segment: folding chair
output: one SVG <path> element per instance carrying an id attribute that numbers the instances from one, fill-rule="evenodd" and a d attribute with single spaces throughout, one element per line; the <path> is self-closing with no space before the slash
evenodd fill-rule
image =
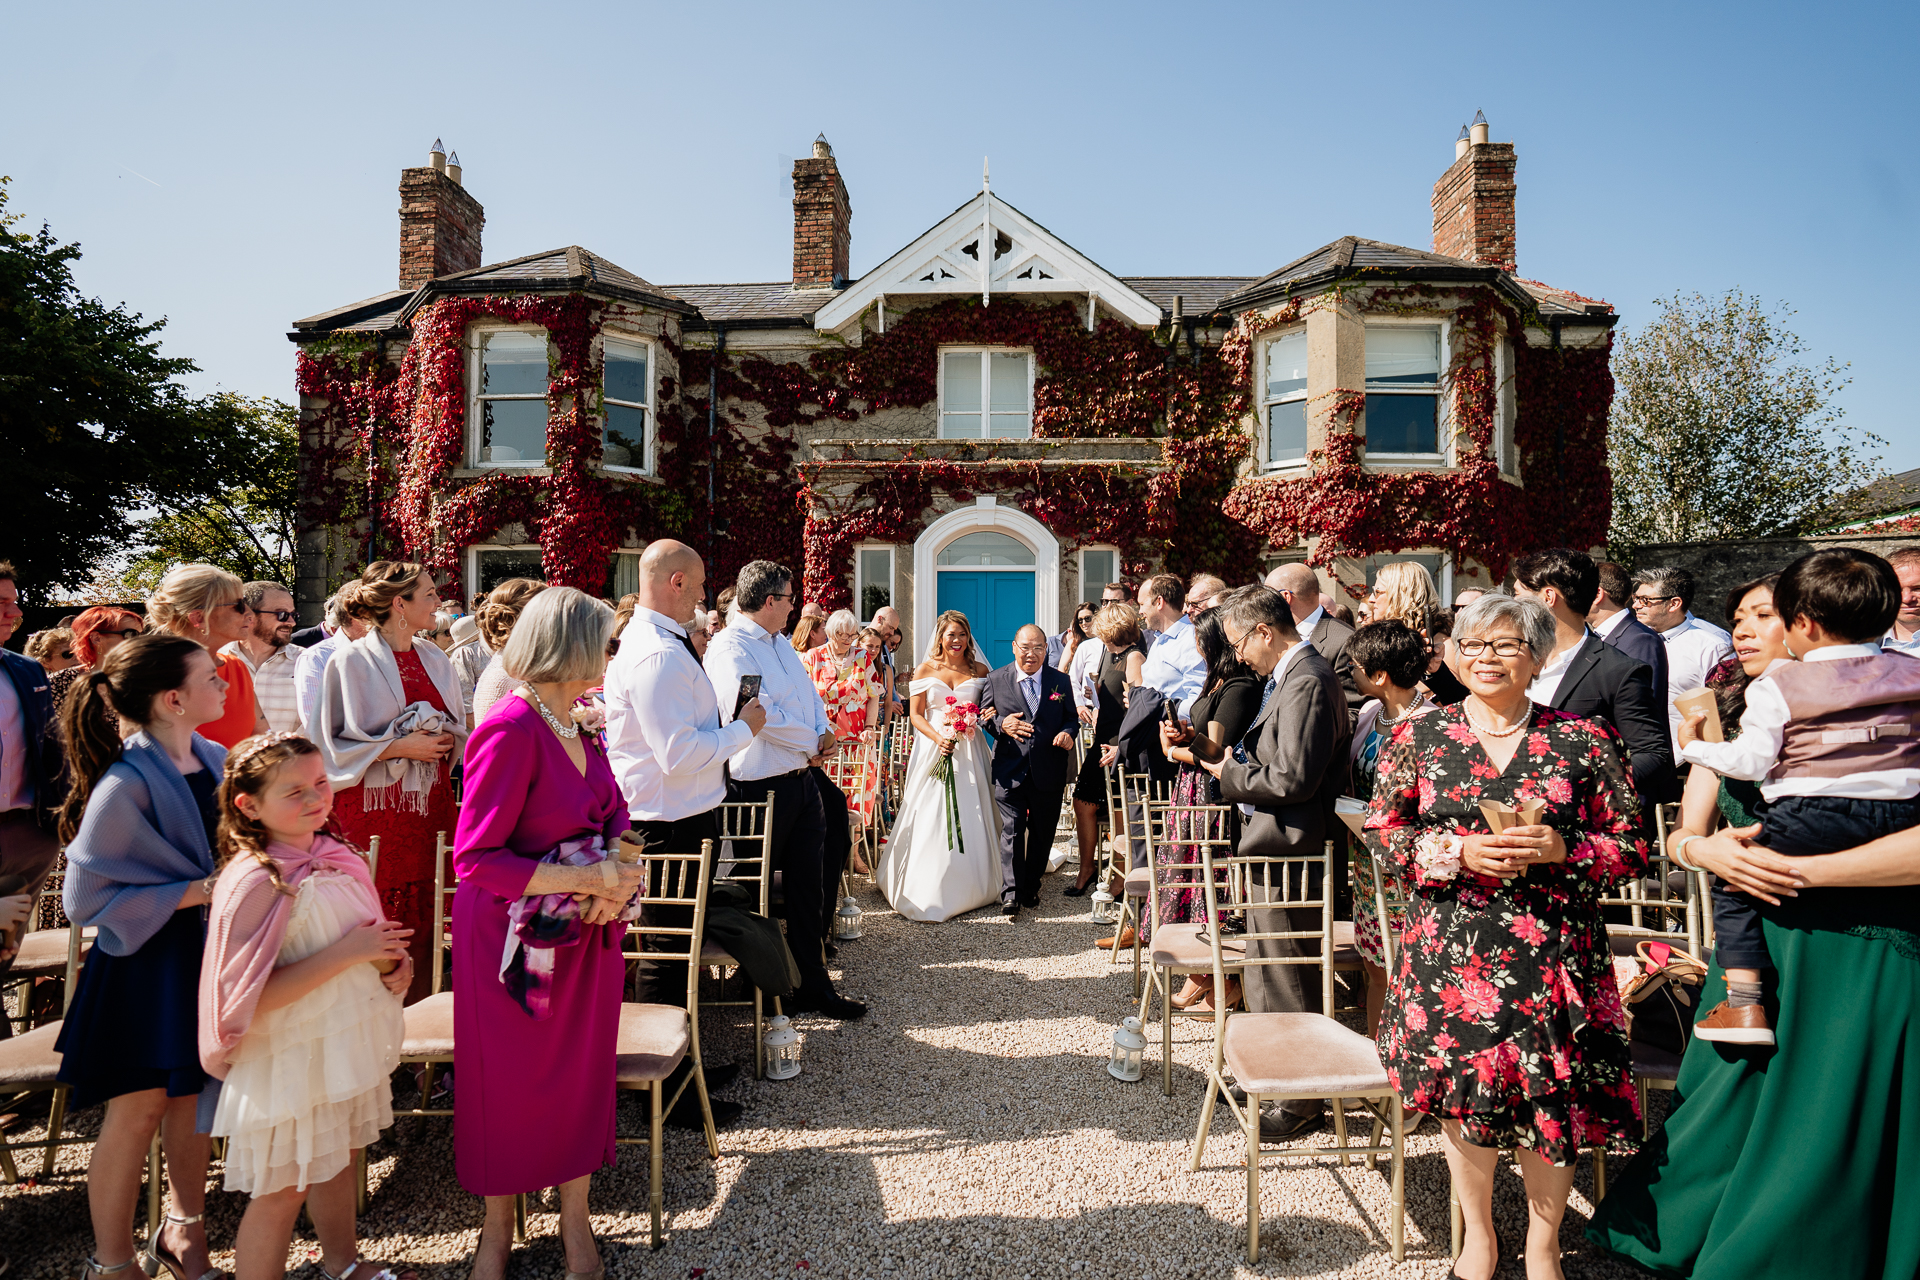
<path id="1" fill-rule="evenodd" d="M 849 750 L 840 752 L 829 758 L 823 766 L 831 781 L 847 795 L 849 831 L 852 849 L 870 868 L 874 866 L 878 851 L 871 823 L 859 812 L 858 799 L 869 785 L 878 785 L 879 766 L 877 744 L 856 744 Z"/>
<path id="2" fill-rule="evenodd" d="M 0 1042 L 0 1099 L 12 1102 L 44 1090 L 52 1093 L 45 1138 L 37 1141 L 0 1141 L 0 1183 L 15 1184 L 20 1180 L 12 1151 L 36 1148 L 43 1150 L 41 1179 L 52 1175 L 59 1146 L 91 1144 L 92 1138 L 61 1136 L 70 1088 L 57 1079 L 63 1056 L 54 1048 L 64 1019 L 48 1022 Z M 75 981 L 84 960 L 83 930 L 77 924 L 59 932 L 66 936 L 62 1016 L 70 1005 L 75 989 Z M 159 1176 L 156 1150 L 150 1150 L 149 1221 L 157 1221 Z M 53 931 L 36 931 L 30 938 Z"/>
<path id="3" fill-rule="evenodd" d="M 1265 965 L 1315 966 L 1321 978 L 1323 1013 L 1234 1013 L 1221 1009 L 1215 1019 L 1214 1050 L 1190 1168 L 1199 1170 L 1217 1102 L 1223 1098 L 1242 1128 L 1245 1144 L 1249 1263 L 1259 1262 L 1259 1172 L 1263 1159 L 1311 1159 L 1334 1154 L 1345 1167 L 1349 1155 L 1362 1155 L 1371 1170 L 1381 1154 L 1391 1157 L 1391 1251 L 1395 1263 L 1404 1260 L 1404 1137 L 1401 1099 L 1389 1083 L 1373 1040 L 1338 1023 L 1331 1015 L 1332 840 L 1317 855 L 1218 855 L 1213 844 L 1202 844 L 1203 885 L 1209 920 L 1218 920 L 1223 912 L 1245 912 L 1247 952 L 1236 963 L 1243 973 Z M 1289 1099 L 1331 1099 L 1336 1138 L 1335 1145 L 1263 1152 L 1259 1138 L 1260 1104 Z M 1348 1142 L 1345 1107 L 1347 1099 L 1357 1099 L 1375 1121 L 1372 1140 L 1363 1147 Z M 1251 954 L 1254 941 L 1318 940 L 1318 955 L 1268 956 Z M 1319 913 L 1317 929 L 1264 928 L 1277 908 Z M 1218 929 L 1207 930 L 1216 988 L 1224 990 L 1230 963 Z M 1224 1076 L 1229 1067 L 1245 1094 L 1245 1104 L 1234 1103 Z M 1254 870 L 1263 869 L 1265 897 L 1255 900 Z M 1313 896 L 1312 873 L 1316 865 L 1322 874 L 1320 892 Z"/>
<path id="4" fill-rule="evenodd" d="M 745 885 L 757 894 L 759 916 L 770 917 L 773 878 L 771 864 L 772 812 L 775 798 L 771 793 L 759 803 L 725 802 L 718 807 L 721 846 L 713 881 Z M 760 988 L 748 983 L 752 990 L 751 999 L 706 999 L 708 1007 L 751 1007 L 753 1011 L 754 1070 L 756 1079 L 765 1078 L 764 996 Z M 702 938 L 699 967 L 735 971 L 746 981 L 737 961 L 720 946 Z M 780 1001 L 775 999 L 775 1013 L 781 1013 Z M 630 958 L 638 957 L 638 951 L 628 953 Z M 631 929 L 627 937 L 638 940 Z"/>
<path id="5" fill-rule="evenodd" d="M 1199 891 L 1203 864 L 1198 855 L 1191 863 L 1163 864 L 1158 857 L 1151 860 L 1150 908 L 1153 925 L 1148 954 L 1151 970 L 1140 999 L 1139 1017 L 1144 1025 L 1153 995 L 1158 992 L 1162 1011 L 1163 1091 L 1172 1097 L 1171 1047 L 1174 1018 L 1211 1019 L 1214 1013 L 1174 1008 L 1171 1003 L 1172 981 L 1177 976 L 1212 972 L 1211 925 L 1165 922 L 1159 918 L 1162 893 L 1184 887 Z M 1162 843 L 1211 847 L 1223 864 L 1233 845 L 1232 811 L 1230 807 L 1218 805 L 1170 805 L 1165 809 L 1161 824 Z M 1228 968 L 1235 969 L 1245 950 L 1237 937 L 1222 943 Z M 1216 1007 L 1223 989 L 1216 986 Z"/>
<path id="6" fill-rule="evenodd" d="M 11 967 L 0 980 L 0 1002 L 4 1001 L 7 992 L 19 989 L 19 1011 L 9 1015 L 0 1003 L 0 1016 L 7 1016 L 18 1031 L 30 1030 L 35 1024 L 38 989 L 42 979 L 58 979 L 68 985 L 80 959 L 91 950 L 97 929 L 82 930 L 78 938 L 79 955 L 73 955 L 74 935 L 69 923 L 58 926 L 38 928 L 25 932 Z M 38 921 L 57 914 L 64 921 L 64 913 L 48 912 L 48 899 L 59 899 L 65 872 L 56 870 L 43 885 L 29 913 L 28 921 Z M 71 999 L 70 991 L 61 992 L 62 1011 Z"/>
<path id="7" fill-rule="evenodd" d="M 1655 805 L 1656 844 L 1650 851 L 1647 875 L 1624 882 L 1614 893 L 1603 892 L 1599 906 L 1628 909 L 1629 923 L 1608 923 L 1607 930 L 1616 954 L 1631 954 L 1635 942 L 1650 936 L 1676 942 L 1683 933 L 1688 951 L 1700 956 L 1705 937 L 1708 896 L 1704 886 L 1704 873 L 1691 873 L 1672 861 L 1665 852 L 1668 829 L 1678 820 L 1678 805 Z"/>
<path id="8" fill-rule="evenodd" d="M 454 1056 L 453 993 L 446 989 L 446 949 L 451 945 L 450 900 L 458 888 L 450 873 L 451 842 L 447 830 L 437 832 L 435 860 L 433 944 L 430 963 L 430 995 L 404 1009 L 405 1026 L 400 1063 L 424 1066 L 419 1107 L 394 1111 L 394 1117 L 453 1116 L 452 1108 L 435 1108 L 429 1105 L 437 1067 L 452 1063 Z M 377 865 L 378 848 L 376 842 L 369 852 L 369 863 Z"/>
<path id="9" fill-rule="evenodd" d="M 622 1005 L 617 1050 L 616 1087 L 623 1090 L 645 1090 L 649 1095 L 650 1117 L 647 1137 L 615 1137 L 620 1144 L 648 1144 L 650 1164 L 651 1245 L 657 1249 L 663 1243 L 663 1123 L 665 1114 L 677 1104 L 690 1082 L 696 1088 L 709 1158 L 719 1159 L 717 1135 L 704 1079 L 698 1023 L 701 938 L 705 923 L 714 843 L 704 840 L 699 854 L 649 854 L 655 878 L 648 891 L 649 903 L 692 907 L 691 927 L 648 926 L 649 935 L 683 939 L 679 955 L 687 959 L 687 1005 L 626 1003 Z M 693 1063 L 671 1098 L 663 1097 L 668 1076 L 690 1055 Z"/>

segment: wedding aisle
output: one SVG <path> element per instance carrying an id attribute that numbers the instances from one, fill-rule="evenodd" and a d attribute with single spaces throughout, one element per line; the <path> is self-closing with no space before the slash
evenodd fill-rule
<path id="1" fill-rule="evenodd" d="M 1129 1006 L 1129 972 L 1095 949 L 1084 900 L 1061 897 L 1071 873 L 1047 876 L 1041 907 L 1008 924 L 992 907 L 936 926 L 900 920 L 860 881 L 865 938 L 843 945 L 833 974 L 844 992 L 873 1003 L 866 1019 L 848 1025 L 802 1018 L 804 1074 L 785 1082 L 738 1080 L 717 1092 L 746 1104 L 746 1117 L 721 1133 L 722 1160 L 707 1162 L 696 1133 L 669 1130 L 665 1160 L 670 1240 L 658 1254 L 646 1248 L 646 1149 L 623 1146 L 617 1168 L 595 1175 L 592 1208 L 613 1278 L 843 1277 L 900 1280 L 940 1277 L 1446 1276 L 1447 1176 L 1432 1123 L 1409 1141 L 1407 1263 L 1394 1268 L 1385 1243 L 1389 1194 L 1385 1174 L 1321 1163 L 1268 1168 L 1262 1180 L 1264 1258 L 1255 1268 L 1244 1264 L 1244 1176 L 1238 1135 L 1218 1121 L 1202 1173 L 1186 1172 L 1210 1034 L 1197 1022 L 1176 1027 L 1175 1098 L 1159 1092 L 1157 1023 L 1149 1026 L 1148 1080 L 1123 1085 L 1103 1070 L 1112 1030 Z M 413 1265 L 425 1280 L 464 1280 L 481 1218 L 480 1204 L 453 1180 L 449 1123 L 403 1119 L 372 1152 L 372 1200 L 361 1220 L 365 1255 Z M 73 1274 L 88 1246 L 83 1148 L 69 1148 L 51 1182 L 0 1188 L 0 1227 L 17 1276 L 61 1280 Z M 1564 1232 L 1568 1276 L 1628 1277 L 1624 1265 L 1591 1257 L 1577 1237 L 1590 1212 L 1591 1174 L 1583 1161 Z M 533 1241 L 517 1250 L 511 1277 L 562 1277 L 554 1201 L 531 1206 Z M 745 1025 L 721 1008 L 705 1013 L 709 1061 L 751 1060 Z M 209 1196 L 208 1222 L 215 1246 L 230 1246 L 244 1200 L 218 1190 Z M 1511 1243 L 1525 1227 L 1519 1180 L 1506 1170 L 1498 1182 L 1497 1220 Z M 304 1227 L 291 1277 L 320 1280 Z M 622 1132 L 645 1130 L 638 1098 L 622 1102 Z M 36 1152 L 21 1159 L 23 1174 L 40 1168 Z M 215 1265 L 232 1266 L 231 1252 L 216 1247 Z"/>

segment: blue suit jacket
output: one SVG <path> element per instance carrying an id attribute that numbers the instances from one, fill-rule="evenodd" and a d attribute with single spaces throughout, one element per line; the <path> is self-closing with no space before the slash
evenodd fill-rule
<path id="1" fill-rule="evenodd" d="M 19 653 L 0 649 L 0 668 L 12 682 L 25 719 L 28 743 L 27 777 L 34 789 L 34 813 L 37 824 L 46 832 L 54 831 L 54 813 L 65 794 L 64 757 L 57 728 L 48 675 L 38 662 Z"/>
<path id="2" fill-rule="evenodd" d="M 1009 664 L 990 673 L 983 697 L 990 710 L 989 725 L 998 735 L 992 760 L 992 780 L 997 786 L 1006 787 L 1023 784 L 1045 791 L 1063 789 L 1073 752 L 1053 746 L 1053 739 L 1062 731 L 1078 734 L 1079 722 L 1068 676 L 1050 665 L 1042 668 L 1039 709 L 1032 718 L 1035 732 L 1022 742 L 999 730 L 1000 716 L 1017 713 L 1026 718 L 1028 710 L 1017 683 L 1024 677 L 1016 665 Z"/>
<path id="3" fill-rule="evenodd" d="M 1665 642 L 1660 634 L 1639 621 L 1629 610 L 1625 619 L 1604 642 L 1651 668 L 1656 702 L 1664 714 L 1668 705 L 1668 659 Z"/>

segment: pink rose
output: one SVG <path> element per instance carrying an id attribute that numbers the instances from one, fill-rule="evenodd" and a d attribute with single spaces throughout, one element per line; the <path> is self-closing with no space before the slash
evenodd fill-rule
<path id="1" fill-rule="evenodd" d="M 1466 1016 L 1478 1019 L 1488 1018 L 1498 1011 L 1501 1003 L 1497 989 L 1492 984 L 1481 978 L 1469 978 L 1461 985 L 1462 1011 Z"/>
<path id="2" fill-rule="evenodd" d="M 1564 804 L 1572 799 L 1572 788 L 1570 782 L 1564 777 L 1555 777 L 1547 780 L 1546 787 L 1546 796 L 1550 803 L 1557 804 Z"/>
<path id="3" fill-rule="evenodd" d="M 1547 934 L 1538 920 L 1529 913 L 1516 918 L 1510 926 L 1511 931 L 1523 941 L 1536 946 L 1545 941 Z"/>

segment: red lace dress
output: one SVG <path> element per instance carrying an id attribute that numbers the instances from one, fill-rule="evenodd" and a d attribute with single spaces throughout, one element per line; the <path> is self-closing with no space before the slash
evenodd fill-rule
<path id="1" fill-rule="evenodd" d="M 412 1003 L 430 993 L 435 848 L 438 832 L 445 831 L 451 839 L 457 819 L 448 762 L 440 763 L 422 813 L 403 806 L 364 810 L 362 786 L 337 789 L 333 817 L 344 841 L 364 851 L 373 836 L 381 837 L 375 885 L 387 915 L 414 931 L 409 945 L 415 972 L 406 1003 Z M 406 703 L 427 702 L 452 717 L 416 652 L 395 652 Z"/>

